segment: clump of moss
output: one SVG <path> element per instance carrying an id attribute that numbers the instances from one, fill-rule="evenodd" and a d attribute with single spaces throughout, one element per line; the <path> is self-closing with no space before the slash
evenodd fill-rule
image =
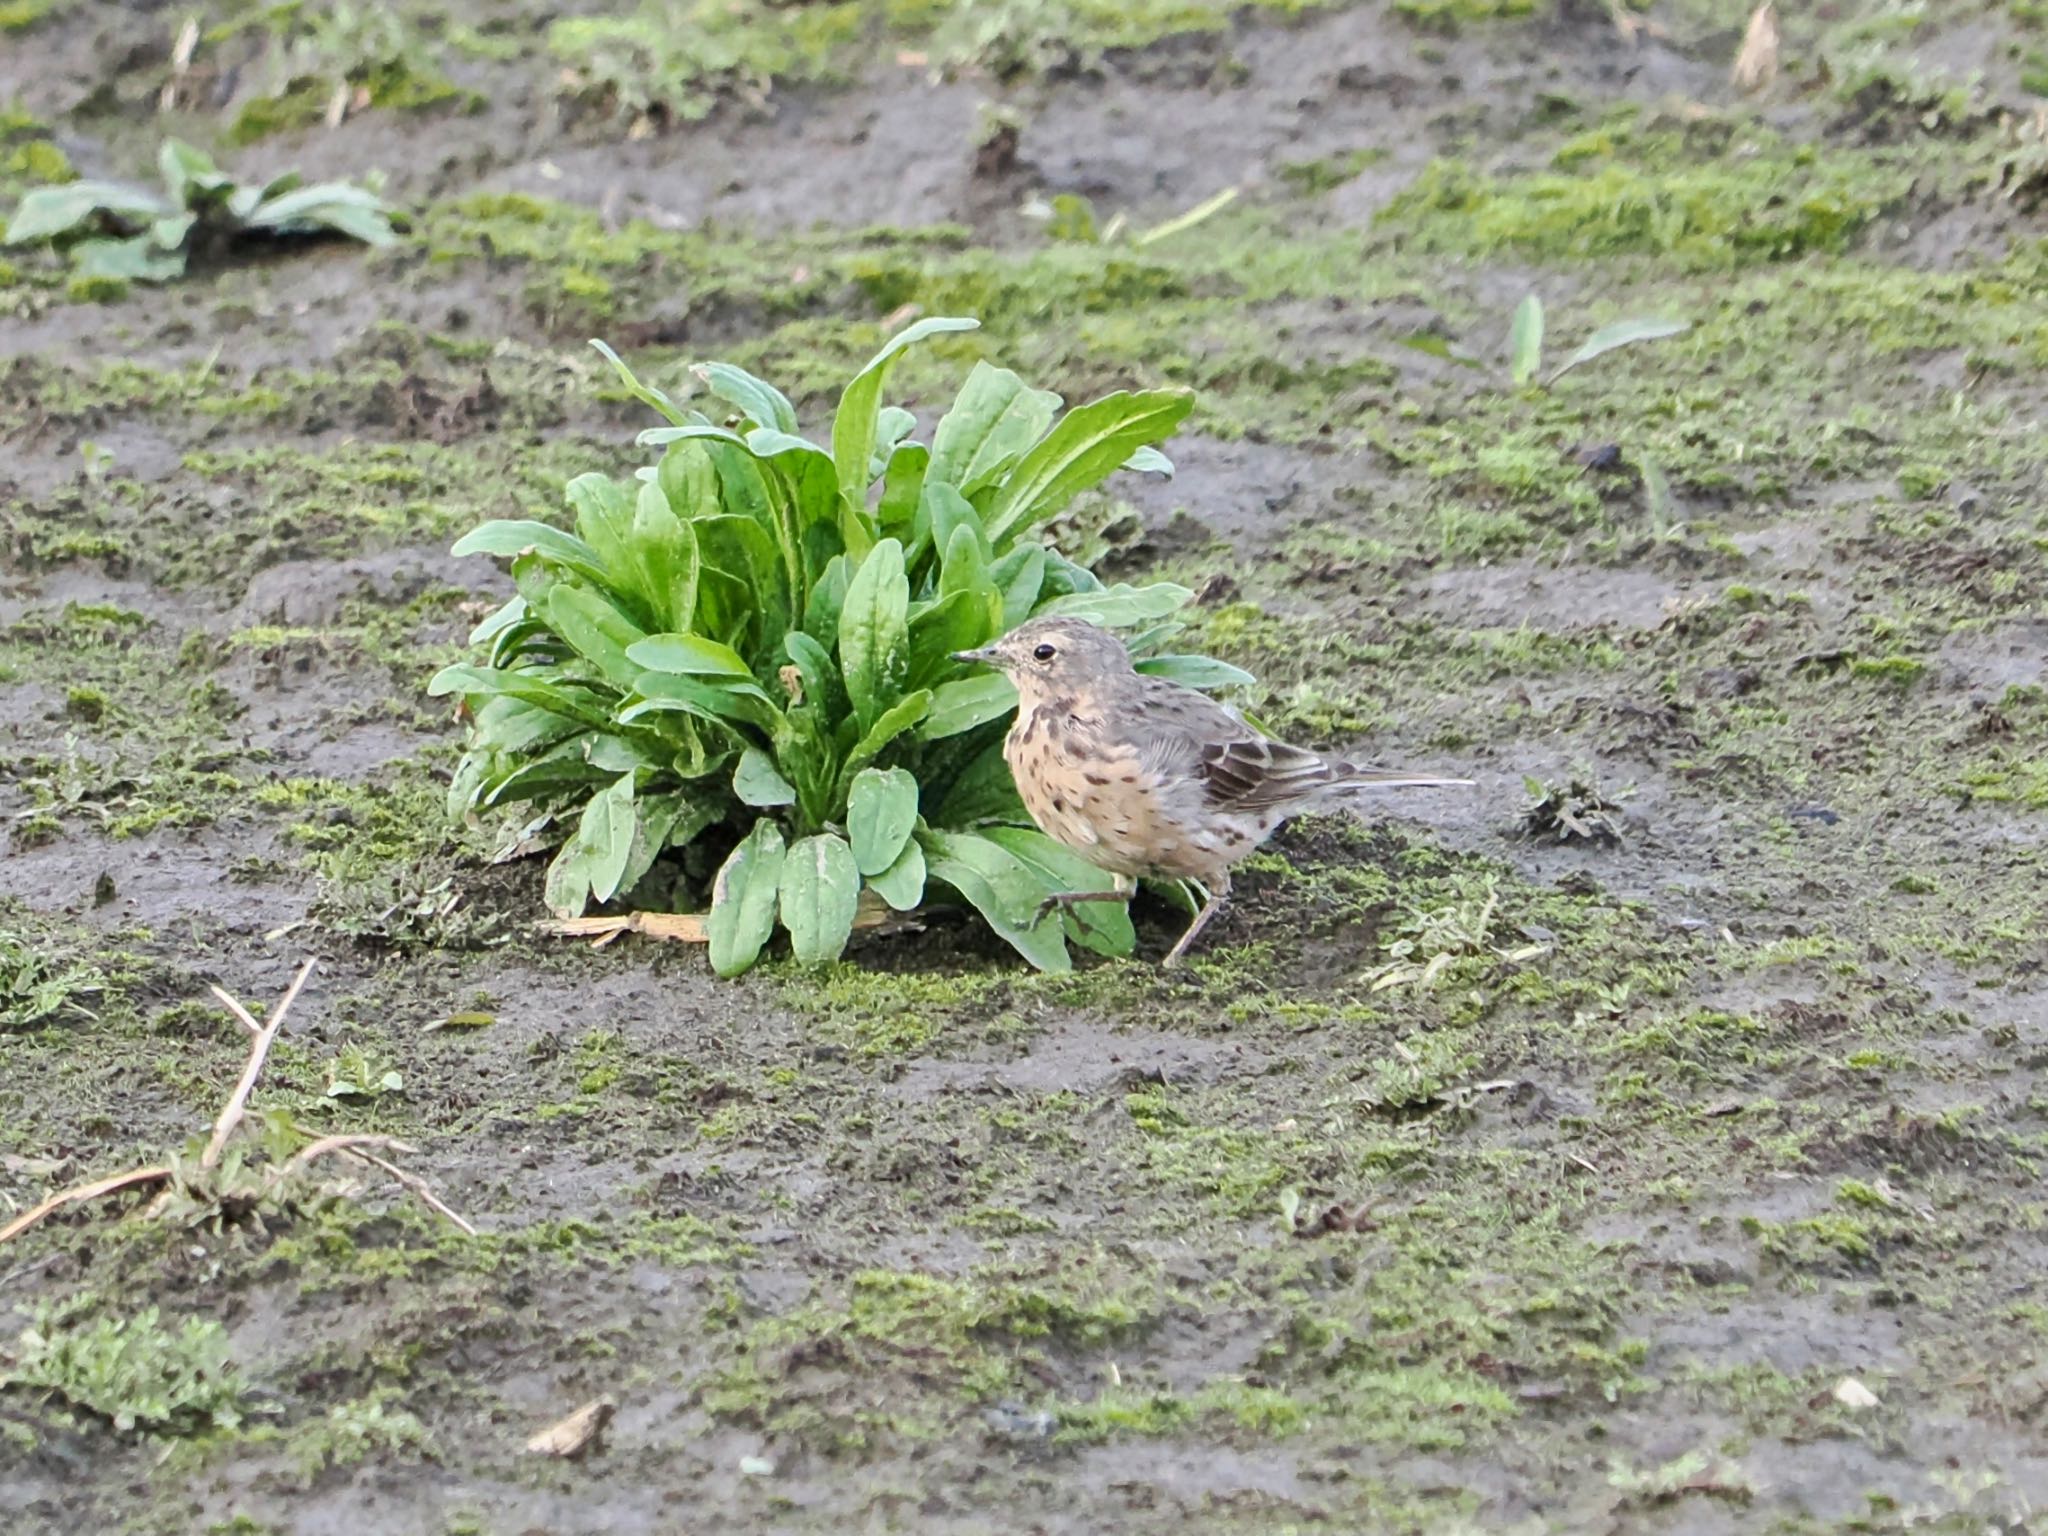
<path id="1" fill-rule="evenodd" d="M 1482 256 L 1502 251 L 1550 261 L 1637 254 L 1662 255 L 1694 269 L 1730 267 L 1843 250 L 1886 206 L 1905 193 L 1911 176 L 1861 152 L 1793 147 L 1765 139 L 1747 156 L 1720 154 L 1688 164 L 1671 154 L 1667 135 L 1600 164 L 1594 155 L 1573 174 L 1542 172 L 1516 176 L 1490 176 L 1458 161 L 1436 160 L 1382 212 L 1379 227 L 1411 249 Z"/>

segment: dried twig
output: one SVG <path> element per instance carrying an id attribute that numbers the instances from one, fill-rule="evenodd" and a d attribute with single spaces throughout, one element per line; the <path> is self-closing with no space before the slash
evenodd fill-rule
<path id="1" fill-rule="evenodd" d="M 263 1031 L 263 1025 L 257 1021 L 239 1001 L 218 985 L 211 985 L 210 989 L 215 996 L 245 1028 L 252 1035 L 260 1036 Z"/>
<path id="2" fill-rule="evenodd" d="M 686 943 L 708 943 L 707 917 L 703 914 L 673 914 L 639 911 L 612 916 L 591 916 L 545 920 L 534 925 L 539 931 L 560 936 L 591 938 L 601 947 L 628 933 Z M 863 889 L 853 926 L 855 930 L 880 930 L 888 932 L 920 928 L 923 920 L 915 913 L 895 913 L 875 892 Z"/>
<path id="3" fill-rule="evenodd" d="M 212 1170 L 217 1164 L 226 1142 L 243 1117 L 247 1103 L 268 1053 L 289 1011 L 316 965 L 315 959 L 308 956 L 263 1026 L 257 1033 L 242 1075 L 218 1119 L 211 1137 L 198 1163 L 202 1170 Z M 233 1010 L 241 1017 L 244 1011 L 236 1004 Z"/>
<path id="4" fill-rule="evenodd" d="M 85 1202 L 128 1189 L 168 1181 L 174 1171 L 167 1164 L 134 1169 L 87 1184 L 75 1186 L 49 1198 L 0 1229 L 0 1243 L 4 1243 L 37 1225 L 48 1216 L 70 1204 Z"/>
<path id="5" fill-rule="evenodd" d="M 474 1226 L 440 1199 L 422 1177 L 358 1147 L 348 1149 L 349 1155 L 375 1167 L 409 1190 L 429 1209 L 443 1216 L 466 1235 L 474 1237 L 479 1234 Z"/>

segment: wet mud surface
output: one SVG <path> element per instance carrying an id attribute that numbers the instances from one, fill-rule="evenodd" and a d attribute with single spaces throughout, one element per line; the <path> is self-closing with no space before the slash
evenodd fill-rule
<path id="1" fill-rule="evenodd" d="M 9 1210 L 203 1139 L 246 1054 L 211 984 L 262 1010 L 308 954 L 319 964 L 255 1096 L 311 1130 L 397 1135 L 475 1239 L 369 1178 L 268 1223 L 186 1228 L 109 1201 L 0 1246 L 0 1382 L 49 1317 L 217 1319 L 244 1389 L 238 1424 L 149 1435 L 20 1382 L 0 1388 L 0 1525 L 145 1532 L 1198 1531 L 2022 1531 L 2048 1501 L 2048 1093 L 2047 258 L 2029 87 L 2048 44 L 2033 7 L 1852 5 L 1787 21 L 1784 77 L 1757 99 L 1727 84 L 1741 19 L 1716 6 L 1472 3 L 1251 9 L 1003 78 L 890 35 L 827 78 L 723 98 L 702 121 L 635 119 L 568 99 L 531 7 L 404 8 L 466 104 L 362 113 L 223 150 L 240 167 L 386 177 L 412 232 L 384 253 L 321 246 L 89 303 L 45 257 L 11 252 L 0 293 L 0 1200 Z M 1047 979 L 943 912 L 813 975 L 781 959 L 727 984 L 689 947 L 540 937 L 541 867 L 442 811 L 460 728 L 423 688 L 507 583 L 446 548 L 488 516 L 556 517 L 567 477 L 634 465 L 640 419 L 582 343 L 604 335 L 657 377 L 723 355 L 783 384 L 815 429 L 846 374 L 912 312 L 980 314 L 985 330 L 897 376 L 926 416 L 979 356 L 1078 399 L 1123 384 L 1188 383 L 1201 396 L 1168 480 L 1113 485 L 1114 567 L 1194 587 L 1197 640 L 1262 678 L 1247 704 L 1288 735 L 1477 781 L 1473 792 L 1389 800 L 1384 821 L 1297 823 L 1246 869 L 1237 906 L 1187 973 L 1157 972 L 1177 915 L 1140 904 L 1141 959 Z M 207 44 L 244 73 L 161 121 L 170 14 L 85 2 L 0 35 L 7 146 L 47 139 L 87 175 L 143 176 L 162 131 L 217 141 L 270 57 L 258 31 Z M 1639 314 L 1693 325 L 1520 390 L 1507 381 L 1509 313 L 1532 290 L 1547 304 L 1553 366 L 1600 325 Z M 1237 201 L 1177 236 L 1064 240 L 1044 213 L 1068 194 L 1142 234 L 1231 186 Z M 526 1455 L 526 1439 L 595 1397 L 617 1405 L 601 1447 L 574 1463 Z M 1009 150 L 983 153 L 990 108 L 1015 122 Z"/>

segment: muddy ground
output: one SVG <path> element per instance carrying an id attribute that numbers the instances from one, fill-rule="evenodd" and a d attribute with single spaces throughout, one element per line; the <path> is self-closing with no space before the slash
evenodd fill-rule
<path id="1" fill-rule="evenodd" d="M 2048 480 L 2043 7 L 1946 1 L 1788 6 L 1777 79 L 1751 97 L 1727 83 L 1745 8 L 1700 0 L 1094 7 L 1017 0 L 984 32 L 916 4 L 763 7 L 730 24 L 738 70 L 649 110 L 524 0 L 387 7 L 412 73 L 331 130 L 316 115 L 367 54 L 276 9 L 221 7 L 182 70 L 174 9 L 33 0 L 0 8 L 0 194 L 76 171 L 141 179 L 167 130 L 217 147 L 236 168 L 384 176 L 412 231 L 386 252 L 330 246 L 206 267 L 171 287 L 109 293 L 33 252 L 0 262 L 0 1179 L 6 1206 L 174 1152 L 208 1129 L 247 1051 L 209 984 L 266 1007 L 307 954 L 319 965 L 255 1096 L 307 1129 L 397 1134 L 475 1239 L 375 1181 L 223 1229 L 136 1218 L 132 1199 L 60 1215 L 0 1253 L 0 1525 L 25 1532 L 1509 1531 L 2019 1531 L 2048 1500 L 2048 885 Z M 978 314 L 983 331 L 920 353 L 897 377 L 927 414 L 983 356 L 1076 399 L 1126 383 L 1198 390 L 1172 482 L 1119 485 L 1145 529 L 1114 561 L 1201 589 L 1200 642 L 1262 677 L 1250 704 L 1289 734 L 1479 781 L 1476 794 L 1403 799 L 1382 825 L 1301 822 L 1248 869 L 1241 903 L 1188 972 L 1157 972 L 1175 914 L 1141 906 L 1142 960 L 1039 979 L 985 934 L 942 915 L 812 975 L 781 961 L 724 984 L 689 949 L 538 938 L 540 871 L 440 813 L 460 731 L 422 689 L 504 578 L 445 550 L 486 516 L 557 516 L 571 474 L 631 466 L 641 419 L 583 343 L 602 335 L 657 377 L 726 356 L 783 384 L 815 430 L 849 371 L 909 312 Z M 176 1360 L 186 1318 L 224 1326 L 237 1422 L 111 1423 L 80 1362 L 30 1381 L 28 1327 Z M 1506 380 L 1509 312 L 1531 290 L 1547 303 L 1553 363 L 1606 321 L 1660 315 L 1693 326 L 1519 391 Z M 1236 202 L 1169 239 L 1062 239 L 1028 207 L 1068 193 L 1144 232 L 1233 186 Z M 526 1437 L 599 1395 L 618 1406 L 603 1447 L 575 1464 L 523 1455 Z M 768 46 L 797 26 L 832 28 L 829 57 Z"/>

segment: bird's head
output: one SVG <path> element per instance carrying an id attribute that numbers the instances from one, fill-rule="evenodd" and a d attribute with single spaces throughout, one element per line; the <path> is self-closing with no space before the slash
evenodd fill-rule
<path id="1" fill-rule="evenodd" d="M 1009 673 L 1024 696 L 1079 693 L 1091 684 L 1133 672 L 1129 651 L 1115 634 L 1082 619 L 1054 617 L 1029 621 L 981 649 L 953 653 L 956 660 L 990 665 Z"/>

